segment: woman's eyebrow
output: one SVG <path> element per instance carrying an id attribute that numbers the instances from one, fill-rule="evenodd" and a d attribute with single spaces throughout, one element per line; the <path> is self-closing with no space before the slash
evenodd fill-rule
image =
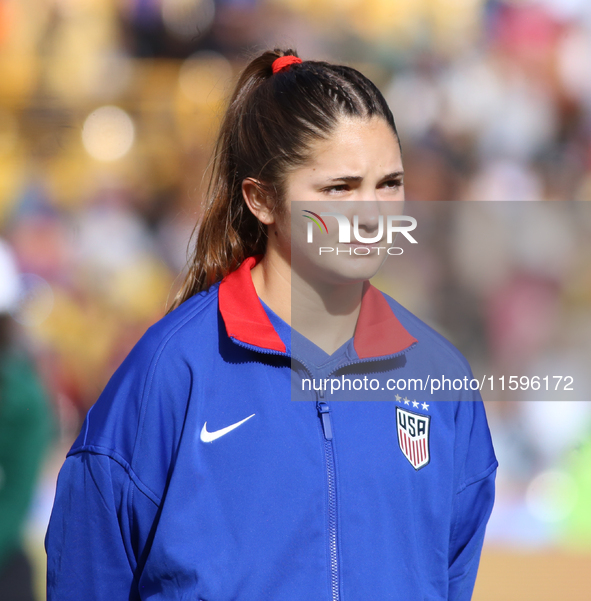
<path id="1" fill-rule="evenodd" d="M 337 181 L 356 182 L 362 181 L 364 177 L 360 176 L 342 176 L 334 178 L 333 178 L 328 181 L 334 182 Z"/>
<path id="2" fill-rule="evenodd" d="M 382 178 L 383 180 L 394 179 L 402 177 L 404 174 L 404 172 L 402 171 L 397 171 L 386 175 Z"/>
<path id="3" fill-rule="evenodd" d="M 359 182 L 363 180 L 363 176 L 341 176 L 333 178 L 328 181 L 334 182 L 338 181 L 351 182 Z M 403 176 L 405 172 L 401 171 L 397 171 L 386 175 L 381 178 L 381 180 L 395 179 Z"/>

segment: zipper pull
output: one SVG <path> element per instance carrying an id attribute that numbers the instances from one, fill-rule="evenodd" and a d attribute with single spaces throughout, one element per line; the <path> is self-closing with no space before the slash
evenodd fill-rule
<path id="1" fill-rule="evenodd" d="M 330 419 L 330 409 L 328 405 L 324 402 L 317 402 L 317 409 L 322 421 L 323 432 L 326 440 L 332 440 L 332 429 Z"/>

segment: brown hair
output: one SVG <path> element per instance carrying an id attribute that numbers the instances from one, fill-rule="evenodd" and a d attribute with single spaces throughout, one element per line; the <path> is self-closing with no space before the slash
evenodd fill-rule
<path id="1" fill-rule="evenodd" d="M 196 293 L 206 290 L 240 265 L 245 258 L 265 252 L 267 229 L 249 210 L 242 196 L 242 181 L 249 177 L 260 181 L 264 192 L 279 206 L 284 196 L 285 179 L 290 170 L 303 164 L 310 158 L 309 146 L 313 141 L 328 137 L 341 116 L 383 117 L 398 136 L 392 114 L 382 94 L 372 82 L 355 69 L 319 61 L 305 61 L 273 75 L 272 64 L 278 57 L 289 55 L 298 56 L 294 50 L 276 50 L 265 52 L 250 62 L 241 74 L 226 111 L 215 146 L 205 210 L 197 230 L 197 240 L 190 260 L 188 273 L 170 308 L 169 312 Z"/>

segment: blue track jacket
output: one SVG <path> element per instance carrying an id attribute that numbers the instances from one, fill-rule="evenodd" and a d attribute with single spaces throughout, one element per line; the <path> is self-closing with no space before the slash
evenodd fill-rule
<path id="1" fill-rule="evenodd" d="M 291 344 L 287 325 L 263 308 L 249 274 L 257 259 L 249 258 L 222 282 L 188 300 L 149 329 L 122 364 L 88 414 L 59 474 L 55 501 L 45 541 L 48 558 L 48 601 L 172 600 L 177 601 L 466 601 L 471 599 L 486 525 L 493 505 L 496 461 L 480 394 L 471 390 L 421 390 L 418 384 L 404 390 L 388 390 L 392 383 L 434 377 L 468 381 L 473 377 L 464 357 L 447 341 L 388 296 L 366 283 L 354 338 L 322 366 L 313 365 Z M 376 390 L 360 392 L 352 389 L 365 378 Z"/>

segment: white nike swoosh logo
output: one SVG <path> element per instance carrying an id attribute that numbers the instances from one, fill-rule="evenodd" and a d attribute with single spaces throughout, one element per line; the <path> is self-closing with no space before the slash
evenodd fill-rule
<path id="1" fill-rule="evenodd" d="M 201 441 L 206 442 L 211 442 L 217 439 L 233 430 L 255 415 L 254 413 L 246 418 L 238 422 L 226 427 L 216 431 L 212 432 L 207 432 L 207 422 L 205 422 L 201 431 L 200 436 Z"/>

